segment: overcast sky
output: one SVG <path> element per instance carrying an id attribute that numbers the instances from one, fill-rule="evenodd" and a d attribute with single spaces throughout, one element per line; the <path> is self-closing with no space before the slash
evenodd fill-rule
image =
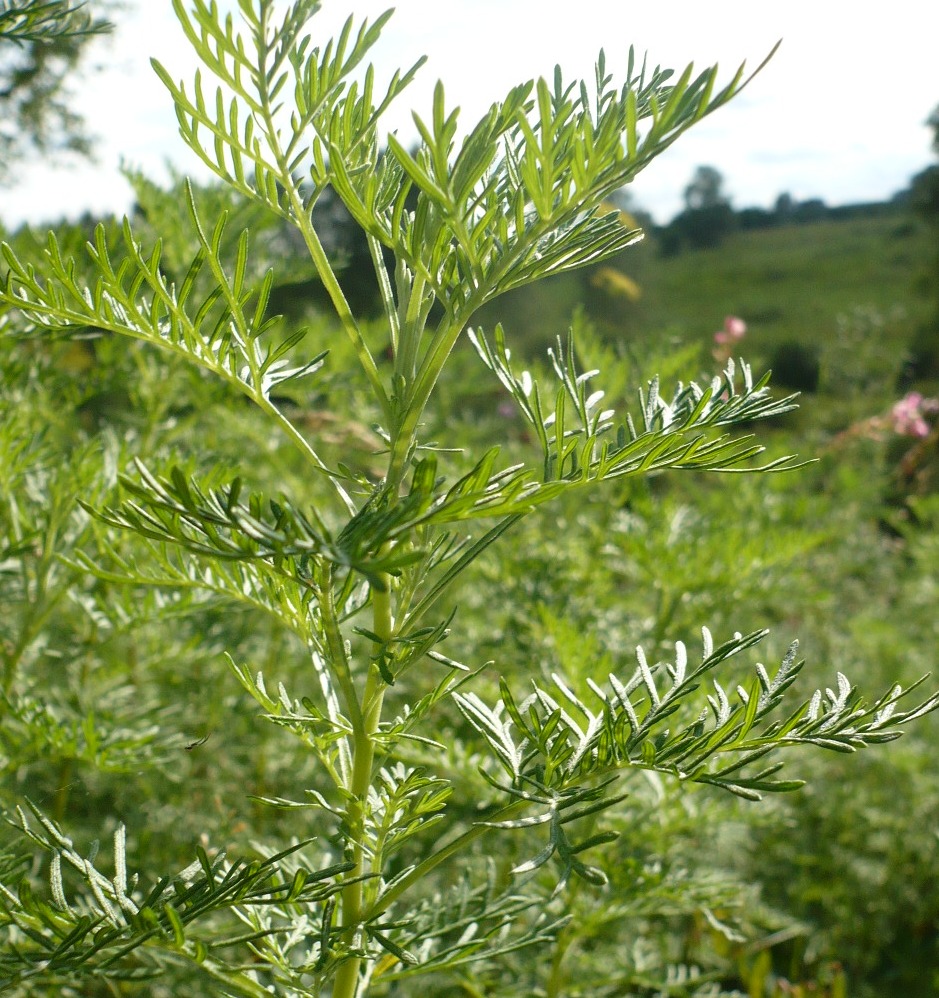
<path id="1" fill-rule="evenodd" d="M 615 81 L 623 79 L 629 44 L 649 53 L 650 61 L 681 70 L 691 60 L 699 69 L 718 61 L 726 81 L 742 61 L 755 68 L 780 37 L 784 41 L 777 55 L 739 98 L 702 122 L 645 171 L 631 186 L 636 202 L 664 222 L 680 209 L 682 193 L 697 164 L 717 167 L 735 207 L 770 206 L 783 191 L 798 199 L 820 197 L 830 205 L 888 198 L 931 161 L 930 134 L 924 122 L 939 100 L 939 67 L 935 52 L 939 29 L 939 4 L 934 0 L 898 0 L 869 6 L 838 0 L 574 0 L 401 0 L 372 57 L 381 78 L 427 54 L 430 60 L 385 125 L 411 138 L 410 109 L 426 113 L 435 80 L 445 80 L 449 105 L 459 104 L 463 121 L 473 122 L 514 84 L 538 75 L 550 76 L 559 62 L 567 78 L 593 77 L 593 63 L 602 46 Z M 150 68 L 148 56 L 155 55 L 177 76 L 190 81 L 196 64 L 172 12 L 170 0 L 125 0 L 127 8 L 116 13 L 117 32 L 99 42 L 90 62 L 101 67 L 76 87 L 76 100 L 98 140 L 97 164 L 54 168 L 38 163 L 24 165 L 20 184 L 0 191 L 0 220 L 10 228 L 23 220 L 38 223 L 85 211 L 122 213 L 130 207 L 130 190 L 118 171 L 121 160 L 163 181 L 167 161 L 199 178 L 206 175 L 179 137 L 169 97 Z M 326 0 L 309 27 L 317 42 L 334 34 L 351 11 L 371 19 L 390 5 L 378 0 Z"/>

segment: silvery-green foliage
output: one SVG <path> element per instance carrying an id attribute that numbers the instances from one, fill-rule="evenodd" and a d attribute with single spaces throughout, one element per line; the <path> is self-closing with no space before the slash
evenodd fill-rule
<path id="1" fill-rule="evenodd" d="M 250 942 L 252 938 L 236 931 L 226 938 L 215 931 L 208 943 L 188 931 L 190 925 L 235 908 L 298 906 L 326 901 L 340 889 L 335 875 L 350 870 L 350 863 L 325 868 L 312 875 L 301 869 L 287 876 L 281 864 L 310 843 L 304 841 L 262 862 L 228 861 L 223 854 L 210 858 L 202 848 L 187 868 L 162 878 L 147 891 L 140 884 L 138 874 L 128 874 L 125 827 L 119 826 L 113 834 L 113 860 L 109 863 L 110 877 L 96 866 L 97 845 L 84 857 L 56 823 L 31 806 L 32 817 L 19 807 L 14 822 L 24 838 L 50 856 L 50 900 L 39 900 L 24 881 L 16 893 L 3 886 L 4 922 L 35 946 L 28 959 L 14 947 L 0 957 L 0 990 L 27 983 L 32 979 L 66 981 L 86 972 L 100 979 L 140 981 L 159 974 L 159 960 L 149 961 L 147 950 L 177 952 L 196 962 L 223 986 L 234 988 L 236 994 L 265 995 L 251 978 L 219 962 L 211 950 Z M 135 968 L 128 970 L 126 957 L 143 949 Z M 72 878 L 84 888 L 76 897 L 70 897 Z M 8 862 L 17 863 L 15 852 Z"/>
<path id="2" fill-rule="evenodd" d="M 0 404 L 0 553 L 0 602 L 5 608 L 0 625 L 0 699 L 4 721 L 0 735 L 0 770 L 11 787 L 29 785 L 33 768 L 25 760 L 58 759 L 65 768 L 73 762 L 85 762 L 104 772 L 128 772 L 138 767 L 142 749 L 155 760 L 168 752 L 176 739 L 156 722 L 172 715 L 172 704 L 156 705 L 141 698 L 125 680 L 83 677 L 101 644 L 176 603 L 182 609 L 178 596 L 154 592 L 128 605 L 120 599 L 104 611 L 85 571 L 69 561 L 89 540 L 94 531 L 91 519 L 74 501 L 82 493 L 91 502 L 101 501 L 113 484 L 121 447 L 112 434 L 73 448 L 68 463 L 61 460 L 62 425 L 57 423 L 56 408 L 65 400 L 40 390 L 43 375 L 34 361 L 13 351 L 6 357 L 4 396 Z"/>
<path id="3" fill-rule="evenodd" d="M 109 28 L 107 24 L 93 20 L 84 3 L 73 3 L 68 0 L 15 0 L 10 4 L 5 4 L 0 13 L 0 39 L 16 43 L 41 41 L 68 36 L 78 36 L 100 32 Z"/>
<path id="4" fill-rule="evenodd" d="M 504 329 L 468 331 L 477 310 L 510 289 L 605 259 L 639 239 L 604 202 L 697 121 L 731 99 L 745 83 L 742 69 L 722 88 L 715 69 L 678 74 L 628 58 L 624 83 L 615 84 L 601 53 L 593 85 L 542 80 L 517 86 L 463 134 L 439 84 L 416 150 L 380 133 L 380 116 L 408 85 L 420 63 L 380 85 L 366 60 L 391 12 L 370 24 L 351 18 L 334 41 L 317 39 L 314 1 L 239 0 L 237 19 L 200 0 L 173 6 L 215 89 L 198 73 L 190 86 L 154 67 L 173 97 L 183 140 L 237 194 L 294 227 L 340 323 L 380 421 L 382 472 L 371 475 L 330 457 L 291 408 L 327 375 L 329 352 L 269 313 L 274 272 L 256 264 L 248 230 L 236 234 L 205 192 L 186 191 L 191 245 L 174 225 L 167 262 L 159 235 L 145 243 L 128 220 L 116 241 L 99 225 L 79 266 L 51 233 L 39 263 L 5 245 L 1 302 L 20 334 L 41 339 L 96 334 L 154 346 L 220 384 L 293 449 L 305 473 L 270 487 L 262 450 L 222 469 L 121 451 L 113 494 L 85 493 L 70 514 L 102 535 L 97 554 L 75 549 L 67 561 L 106 586 L 156 587 L 238 610 L 290 634 L 299 668 L 286 680 L 250 636 L 229 651 L 230 670 L 269 723 L 296 739 L 296 757 L 317 763 L 316 785 L 253 798 L 316 831 L 319 854 L 305 849 L 308 839 L 254 862 L 229 864 L 202 851 L 188 875 L 162 874 L 146 895 L 127 880 L 123 830 L 117 832 L 113 878 L 80 856 L 58 824 L 34 809 L 38 830 L 21 810 L 14 819 L 22 835 L 52 858 L 49 901 L 6 887 L 0 895 L 2 918 L 13 946 L 4 969 L 9 982 L 153 974 L 184 956 L 235 995 L 285 994 L 353 998 L 423 973 L 442 974 L 546 942 L 566 929 L 562 890 L 577 879 L 602 890 L 608 877 L 590 858 L 618 838 L 614 820 L 633 770 L 724 789 L 745 799 L 796 788 L 798 780 L 777 778 L 780 750 L 810 746 L 846 751 L 898 737 L 902 726 L 939 705 L 936 695 L 901 711 L 899 686 L 868 703 L 840 673 L 836 688 L 790 704 L 785 696 L 799 668 L 794 648 L 773 673 L 761 665 L 743 682 L 725 664 L 761 639 L 762 631 L 714 644 L 707 630 L 698 662 L 677 641 L 673 662 L 627 666 L 617 651 L 614 671 L 576 691 L 560 674 L 519 701 L 505 680 L 495 707 L 484 694 L 483 662 L 460 662 L 443 649 L 460 622 L 450 598 L 468 569 L 522 519 L 554 500 L 669 469 L 719 473 L 792 469 L 788 456 L 758 463 L 762 447 L 733 429 L 791 409 L 742 361 L 705 384 L 648 382 L 621 413 L 606 405 L 599 371 L 580 369 L 574 337 L 551 348 L 549 377 L 516 370 Z M 476 455 L 455 454 L 426 436 L 425 425 L 443 369 L 464 333 L 522 418 L 534 452 L 517 464 L 504 461 L 497 439 Z M 313 207 L 330 187 L 367 235 L 384 314 L 381 326 L 366 326 L 353 313 L 312 218 Z M 452 704 L 462 715 L 469 747 L 445 746 L 436 737 L 434 718 Z M 474 756 L 481 774 L 466 801 L 455 792 L 471 783 L 442 771 L 448 749 Z M 518 862 L 479 864 L 479 844 L 496 839 L 522 840 Z M 678 966 L 661 986 L 698 987 L 697 970 Z M 78 896 L 65 891 L 63 863 L 78 873 Z"/>
<path id="5" fill-rule="evenodd" d="M 649 769 L 678 778 L 714 785 L 755 801 L 764 793 L 793 790 L 801 783 L 774 779 L 784 763 L 777 761 L 765 768 L 761 761 L 772 751 L 805 743 L 848 753 L 866 745 L 892 740 L 900 735 L 896 728 L 936 708 L 937 695 L 908 710 L 897 712 L 898 700 L 911 691 L 896 686 L 873 704 L 865 703 L 843 674 L 837 674 L 837 690 L 818 690 L 786 718 L 769 721 L 801 668 L 794 643 L 772 678 L 761 663 L 752 682 L 728 694 L 715 678 L 704 696 L 706 703 L 691 723 L 679 724 L 685 699 L 701 689 L 703 679 L 725 660 L 759 641 L 765 634 L 738 635 L 718 648 L 705 628 L 701 662 L 690 669 L 685 644 L 677 642 L 674 662 L 650 666 L 641 647 L 636 650 L 638 668 L 626 682 L 610 674 L 608 691 L 588 680 L 596 705 L 593 709 L 555 676 L 555 696 L 538 687 L 520 704 L 503 684 L 503 699 L 492 709 L 473 694 L 453 694 L 464 716 L 488 740 L 508 782 L 503 787 L 513 797 L 547 806 L 539 821 L 551 824 L 552 834 L 560 835 L 561 811 L 580 801 L 579 783 L 631 768 Z"/>

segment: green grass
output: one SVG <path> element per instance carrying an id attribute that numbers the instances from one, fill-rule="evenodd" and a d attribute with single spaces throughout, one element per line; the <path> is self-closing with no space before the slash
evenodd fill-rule
<path id="1" fill-rule="evenodd" d="M 840 432 L 853 422 L 882 410 L 901 394 L 902 375 L 914 331 L 928 313 L 928 303 L 913 290 L 929 253 L 930 233 L 901 206 L 863 216 L 733 233 L 716 249 L 685 252 L 673 257 L 661 257 L 654 235 L 625 251 L 611 263 L 637 281 L 643 294 L 638 302 L 611 299 L 591 285 L 589 269 L 508 294 L 476 315 L 476 323 L 488 329 L 501 320 L 517 352 L 537 359 L 558 335 L 565 335 L 573 312 L 582 302 L 602 337 L 641 367 L 651 357 L 650 377 L 655 363 L 675 344 L 700 345 L 703 375 L 715 365 L 710 356 L 713 335 L 729 313 L 744 318 L 749 329 L 737 352 L 759 371 L 772 367 L 780 345 L 797 343 L 817 354 L 821 369 L 815 418 L 831 432 Z"/>
<path id="2" fill-rule="evenodd" d="M 768 361 L 777 345 L 790 341 L 815 346 L 825 353 L 844 335 L 842 318 L 876 315 L 883 320 L 879 338 L 889 346 L 888 355 L 881 359 L 882 374 L 907 348 L 916 320 L 926 312 L 925 303 L 914 295 L 913 284 L 928 252 L 928 232 L 911 223 L 905 211 L 899 207 L 895 213 L 734 233 L 717 249 L 688 252 L 669 258 L 660 258 L 653 238 L 616 262 L 639 281 L 644 296 L 625 322 L 639 333 L 670 329 L 684 338 L 700 338 L 706 344 L 727 313 L 741 316 L 750 329 L 742 350 L 750 358 Z"/>

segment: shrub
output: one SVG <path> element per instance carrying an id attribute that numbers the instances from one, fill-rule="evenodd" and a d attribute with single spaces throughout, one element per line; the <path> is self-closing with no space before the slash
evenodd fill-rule
<path id="1" fill-rule="evenodd" d="M 787 341 L 776 346 L 773 351 L 770 365 L 775 383 L 786 388 L 802 392 L 815 392 L 818 388 L 820 377 L 820 359 L 818 350 L 813 346 L 794 341 Z"/>

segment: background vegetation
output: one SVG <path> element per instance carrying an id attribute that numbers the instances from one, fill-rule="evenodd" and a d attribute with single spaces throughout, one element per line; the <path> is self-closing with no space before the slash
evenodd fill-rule
<path id="1" fill-rule="evenodd" d="M 863 686 L 909 683 L 936 667 L 939 541 L 939 433 L 935 274 L 936 232 L 927 177 L 896 203 L 833 213 L 780 203 L 771 221 L 732 211 L 711 186 L 712 200 L 689 197 L 679 239 L 666 228 L 602 267 L 550 280 L 498 303 L 513 349 L 536 366 L 556 335 L 574 323 L 583 367 L 604 369 L 613 401 L 629 398 L 656 372 L 666 381 L 713 375 L 729 352 L 775 371 L 774 385 L 803 392 L 802 408 L 763 431 L 772 455 L 796 452 L 818 463 L 780 476 L 735 480 L 665 474 L 536 513 L 477 566 L 459 594 L 462 628 L 448 655 L 492 660 L 518 689 L 560 669 L 573 685 L 609 672 L 641 643 L 651 657 L 665 656 L 676 634 L 692 643 L 702 619 L 718 634 L 741 625 L 774 629 L 764 659 L 780 659 L 794 636 L 828 682 L 839 669 Z M 288 844 L 306 825 L 251 800 L 286 795 L 301 774 L 275 726 L 258 727 L 255 708 L 221 660 L 226 646 L 292 687 L 290 641 L 260 613 L 228 613 L 221 599 L 130 588 L 87 573 L 84 559 L 103 549 L 113 558 L 133 558 L 132 543 L 102 532 L 74 500 L 103 503 L 131 452 L 193 468 L 263 453 L 255 471 L 282 486 L 299 474 L 293 455 L 273 449 L 251 410 L 173 360 L 89 329 L 86 340 L 3 341 L 0 405 L 0 662 L 0 801 L 8 811 L 27 797 L 67 828 L 82 856 L 90 854 L 123 822 L 131 833 L 127 851 L 157 871 L 186 863 L 195 846 L 249 856 L 258 842 Z M 678 795 L 652 776 L 616 810 L 617 840 L 602 846 L 609 885 L 578 884 L 531 917 L 532 931 L 571 914 L 535 947 L 505 952 L 498 964 L 464 967 L 424 986 L 433 995 L 656 996 L 932 996 L 939 988 L 939 777 L 933 762 L 938 719 L 930 716 L 901 741 L 858 757 L 801 759 L 805 790 L 753 807 L 695 787 Z M 277 308 L 312 324 L 312 351 L 329 347 L 341 372 L 345 341 L 322 315 L 310 273 L 282 269 L 290 237 L 272 216 L 208 187 L 199 196 L 235 212 L 229 232 L 252 226 L 259 267 L 278 262 Z M 318 436 L 323 454 L 363 466 L 380 446 L 363 388 L 343 375 L 284 402 Z M 521 449 L 525 434 L 482 377 L 478 358 L 462 345 L 433 418 L 449 442 L 471 444 L 510 434 Z M 136 177 L 138 230 L 165 234 L 164 268 L 180 267 L 194 240 L 174 209 L 180 197 Z M 56 984 L 41 994 L 205 995 L 210 985 L 197 966 L 183 962 L 158 983 Z M 474 732 L 454 709 L 431 764 L 454 781 L 476 782 Z M 357 247 L 339 210 L 327 203 L 330 254 L 346 263 L 346 287 L 354 290 Z M 28 886 L 46 875 L 18 851 L 19 835 L 9 828 L 3 863 Z M 690 237 L 692 212 L 719 207 L 718 238 Z M 7 236 L 22 259 L 38 259 L 44 238 L 24 228 Z M 504 855 L 477 857 L 498 884 L 516 860 L 509 841 Z M 62 223 L 56 236 L 76 258 L 89 230 Z M 716 338 L 730 315 L 746 323 L 743 336 Z M 409 984 L 389 973 L 382 994 L 404 996 Z M 107 219 L 108 244 L 119 256 L 119 222 Z M 456 869 L 450 887 L 457 896 L 465 888 Z M 467 922 L 478 899 L 465 890 Z"/>
<path id="2" fill-rule="evenodd" d="M 896 433 L 890 409 L 909 388 L 910 339 L 930 307 L 912 291 L 919 262 L 928 256 L 930 233 L 900 206 L 886 213 L 729 234 L 719 247 L 660 257 L 654 237 L 621 261 L 642 295 L 603 296 L 584 275 L 579 308 L 548 281 L 539 315 L 564 307 L 579 331 L 584 366 L 602 366 L 627 396 L 652 372 L 687 377 L 716 370 L 714 333 L 729 312 L 745 318 L 748 330 L 738 349 L 769 365 L 791 343 L 811 357 L 818 373 L 799 410 L 769 431 L 771 451 L 818 457 L 811 467 L 760 481 L 660 477 L 536 516 L 477 570 L 484 584 L 461 592 L 464 646 L 447 651 L 494 658 L 510 674 L 514 660 L 600 675 L 637 642 L 656 655 L 674 634 L 692 635 L 703 618 L 716 630 L 742 620 L 773 628 L 771 658 L 796 634 L 810 659 L 869 683 L 909 682 L 935 667 L 939 501 L 935 496 L 936 425 L 922 438 Z M 74 560 L 96 530 L 74 505 L 75 494 L 108 487 L 91 469 L 119 467 L 125 447 L 195 462 L 194 437 L 219 460 L 268 447 L 250 416 L 200 378 L 152 353 L 92 335 L 87 341 L 5 346 L 3 491 L 8 536 L 4 567 L 3 793 L 8 806 L 28 797 L 59 819 L 86 849 L 120 819 L 134 832 L 133 852 L 161 868 L 186 858 L 194 841 L 215 849 L 250 850 L 252 840 L 290 840 L 290 816 L 251 806 L 245 795 L 278 796 L 287 760 L 280 739 L 256 727 L 251 706 L 220 662 L 220 649 L 237 645 L 258 663 L 284 663 L 283 638 L 262 619 L 227 614 L 211 602 L 167 605 L 156 593 L 131 592 L 88 577 Z M 780 801 L 739 808 L 700 790 L 677 801 L 653 781 L 621 811 L 622 838 L 609 847 L 616 877 L 608 888 L 575 890 L 573 921 L 539 954 L 521 954 L 498 974 L 439 984 L 439 993 L 590 995 L 692 994 L 707 981 L 751 995 L 784 994 L 784 980 L 836 996 L 931 995 L 939 985 L 939 779 L 932 764 L 935 721 L 926 720 L 902 742 L 861 759 L 802 761 L 810 786 Z M 467 350 L 453 373 L 439 417 L 450 439 L 484 440 L 514 418 L 498 409 Z M 367 418 L 340 418 L 357 386 L 344 381 L 299 404 L 328 447 L 344 453 L 378 448 Z M 451 747 L 451 771 L 472 774 L 470 737 L 455 714 L 441 740 Z M 540 351 L 555 331 L 514 322 L 511 302 L 506 327 L 521 350 Z M 122 607 L 123 628 L 95 619 L 94 602 L 103 597 Z M 342 340 L 313 313 L 319 342 L 342 352 Z M 22 229 L 12 241 L 26 255 L 38 251 L 38 237 Z M 75 247 L 88 234 L 63 224 L 58 237 Z M 142 204 L 157 212 L 154 190 L 139 180 Z M 202 994 L 181 970 L 177 993 Z M 573 531 L 578 545 L 552 544 L 551 537 Z M 637 842 L 628 832 L 637 823 L 655 832 Z M 278 474 L 290 475 L 291 458 L 282 454 Z M 927 398 L 935 384 L 915 383 Z M 280 252 L 272 227 L 269 252 Z"/>

